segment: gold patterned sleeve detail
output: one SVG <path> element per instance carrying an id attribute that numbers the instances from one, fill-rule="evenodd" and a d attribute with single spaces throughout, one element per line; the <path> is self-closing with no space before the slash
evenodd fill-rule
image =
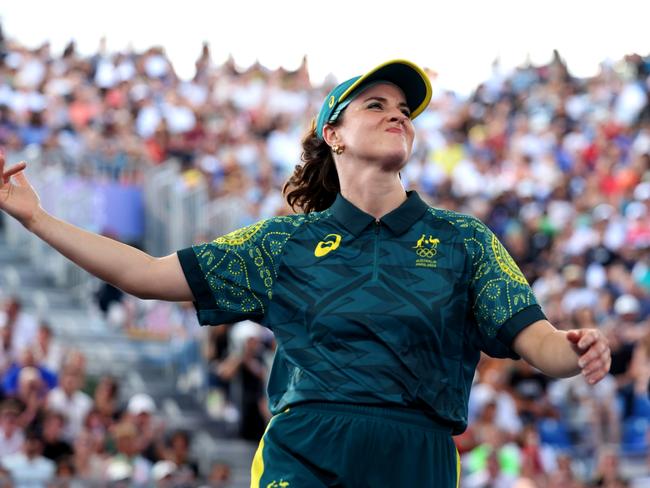
<path id="1" fill-rule="evenodd" d="M 466 250 L 471 263 L 471 271 L 469 291 L 471 304 L 477 324 L 489 337 L 495 337 L 502 325 L 522 310 L 537 303 L 531 288 L 520 269 L 499 240 L 485 224 L 473 217 L 449 212 L 450 221 L 462 234 Z"/>
<path id="2" fill-rule="evenodd" d="M 214 243 L 218 245 L 224 245 L 230 247 L 236 247 L 241 246 L 252 239 L 267 223 L 268 221 L 263 220 L 256 223 L 229 233 L 214 240 Z"/>
<path id="3" fill-rule="evenodd" d="M 209 243 L 193 247 L 202 272 L 219 310 L 224 311 L 229 318 L 246 319 L 263 317 L 267 311 L 277 273 L 280 257 L 287 241 L 301 221 L 299 217 L 291 216 L 264 220 L 222 236 Z"/>

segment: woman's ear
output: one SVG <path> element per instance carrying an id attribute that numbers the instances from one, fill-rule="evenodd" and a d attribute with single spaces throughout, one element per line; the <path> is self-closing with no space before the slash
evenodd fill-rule
<path id="1" fill-rule="evenodd" d="M 341 141 L 338 132 L 337 128 L 329 124 L 326 124 L 323 129 L 323 138 L 326 143 L 331 147 L 337 144 L 341 144 Z"/>

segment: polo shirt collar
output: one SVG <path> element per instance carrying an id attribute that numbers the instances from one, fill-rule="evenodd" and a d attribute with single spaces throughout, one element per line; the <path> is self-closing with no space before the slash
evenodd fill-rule
<path id="1" fill-rule="evenodd" d="M 419 196 L 416 191 L 407 191 L 407 200 L 398 207 L 382 217 L 379 221 L 391 230 L 395 235 L 400 235 L 407 231 L 427 210 L 428 206 Z M 347 200 L 339 193 L 330 209 L 333 216 L 350 232 L 358 237 L 366 227 L 375 221 L 374 217 L 366 213 Z"/>

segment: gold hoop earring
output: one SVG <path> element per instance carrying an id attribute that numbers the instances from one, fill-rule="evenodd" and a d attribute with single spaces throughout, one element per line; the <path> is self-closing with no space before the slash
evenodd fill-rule
<path id="1" fill-rule="evenodd" d="M 332 147 L 333 151 L 338 155 L 342 154 L 344 151 L 344 146 L 339 146 L 338 144 L 334 144 Z"/>

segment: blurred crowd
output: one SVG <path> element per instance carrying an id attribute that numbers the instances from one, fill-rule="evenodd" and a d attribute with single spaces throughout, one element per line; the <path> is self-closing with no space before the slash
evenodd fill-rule
<path id="1" fill-rule="evenodd" d="M 198 460 L 193 457 L 191 450 L 192 433 L 179 429 L 168 429 L 153 398 L 145 393 L 137 393 L 123 401 L 118 380 L 108 375 L 92 378 L 86 375 L 87 358 L 81 353 L 58 342 L 49 325 L 24 312 L 19 299 L 9 296 L 0 308 L 0 457 L 0 486 L 43 486 L 66 487 L 108 486 L 187 486 L 225 487 L 230 475 L 230 465 L 216 461 L 205 476 L 199 472 Z"/>
<path id="2" fill-rule="evenodd" d="M 650 57 L 635 54 L 601 64 L 598 74 L 588 79 L 573 77 L 557 51 L 548 64 L 536 66 L 531 63 L 506 71 L 495 60 L 492 75 L 467 98 L 438 85 L 435 71 L 428 71 L 435 89 L 430 107 L 415 121 L 416 141 L 411 160 L 401 175 L 406 187 L 417 190 L 432 205 L 478 216 L 497 234 L 529 280 L 550 321 L 560 329 L 598 327 L 609 337 L 613 358 L 610 374 L 594 388 L 579 378 L 552 380 L 522 362 L 481 359 L 470 401 L 470 427 L 456 441 L 463 460 L 463 487 L 551 486 L 576 488 L 590 486 L 650 486 L 650 405 L 647 392 L 650 375 Z M 162 47 L 141 52 L 108 53 L 103 42 L 94 56 L 80 56 L 71 42 L 60 56 L 53 54 L 47 44 L 34 50 L 5 39 L 2 44 L 0 70 L 0 145 L 11 154 L 36 146 L 47 164 L 93 178 L 140 183 L 148 170 L 172 158 L 181 162 L 187 184 L 200 179 L 208 183 L 211 199 L 237 198 L 243 210 L 239 225 L 288 211 L 279 191 L 299 159 L 301 138 L 335 79 L 312 87 L 306 59 L 297 71 L 269 70 L 258 64 L 240 71 L 232 59 L 217 65 L 204 44 L 192 80 L 179 80 Z M 214 417 L 240 421 L 242 438 L 258 440 L 269 417 L 263 391 L 275 343 L 267 331 L 253 323 L 209 328 L 204 342 L 210 389 L 206 407 Z M 72 466 L 80 473 L 90 472 L 93 455 L 107 455 L 93 442 L 95 429 L 110 437 L 140 430 L 129 409 L 63 420 L 47 399 L 42 424 L 60 423 L 60 438 L 75 445 L 79 438 L 94 447 L 73 448 L 73 462 L 53 465 L 59 474 Z M 14 446 L 13 456 L 30 456 L 32 432 L 25 420 L 35 409 L 19 407 L 22 395 L 17 373 L 13 373 L 15 390 L 5 390 L 0 447 Z M 82 384 L 83 367 L 59 362 L 52 392 L 67 383 Z M 43 352 L 24 356 L 18 347 L 15 359 L 32 368 L 44 368 Z M 148 462 L 177 462 L 154 442 L 159 457 L 146 458 Z M 100 408 L 91 395 L 84 403 L 90 413 Z M 42 325 L 33 332 L 37 344 L 48 331 Z M 138 447 L 124 455 L 143 457 L 150 451 Z M 640 460 L 638 471 L 623 469 L 632 460 Z M 13 363 L 2 355 L 2 366 L 10 373 Z M 69 436 L 71 421 L 77 426 L 78 439 Z M 113 437 L 118 455 L 121 442 Z"/>

